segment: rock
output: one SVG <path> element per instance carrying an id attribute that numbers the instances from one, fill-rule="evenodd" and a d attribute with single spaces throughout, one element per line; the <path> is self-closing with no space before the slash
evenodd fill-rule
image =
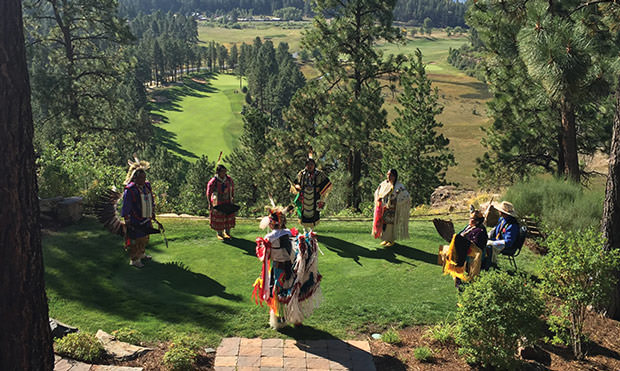
<path id="1" fill-rule="evenodd" d="M 435 189 L 435 190 L 431 195 L 431 205 L 434 207 L 443 202 L 451 198 L 454 194 L 457 187 L 449 185 L 450 186 L 441 186 Z"/>
<path id="2" fill-rule="evenodd" d="M 371 336 L 372 338 L 376 340 L 380 340 L 382 337 L 382 335 L 378 333 L 373 333 Z"/>
<path id="3" fill-rule="evenodd" d="M 532 360 L 539 363 L 547 366 L 551 366 L 551 357 L 549 353 L 543 349 L 537 346 L 528 346 L 519 348 L 519 353 L 522 358 L 526 360 Z"/>
<path id="4" fill-rule="evenodd" d="M 132 360 L 152 350 L 152 349 L 133 345 L 119 341 L 113 336 L 101 330 L 97 330 L 96 336 L 102 343 L 108 355 L 119 361 L 125 361 Z"/>
<path id="5" fill-rule="evenodd" d="M 129 367 L 125 366 L 103 365 L 92 365 L 90 369 L 90 371 L 143 371 L 143 367 Z"/>
<path id="6" fill-rule="evenodd" d="M 82 197 L 70 197 L 64 199 L 58 203 L 56 211 L 56 215 L 59 222 L 63 224 L 71 224 L 75 223 L 81 219 L 83 210 Z"/>
<path id="7" fill-rule="evenodd" d="M 59 202 L 63 200 L 63 198 L 61 197 L 56 197 L 54 198 L 40 199 L 39 202 L 40 213 L 43 214 L 50 215 L 54 215 L 55 213 L 56 207 Z"/>
<path id="8" fill-rule="evenodd" d="M 52 318 L 49 318 L 49 322 L 52 335 L 53 338 L 61 338 L 70 333 L 78 332 L 78 329 L 65 324 L 56 320 Z"/>
<path id="9" fill-rule="evenodd" d="M 216 349 L 210 348 L 205 348 L 204 350 L 206 354 L 216 353 Z"/>

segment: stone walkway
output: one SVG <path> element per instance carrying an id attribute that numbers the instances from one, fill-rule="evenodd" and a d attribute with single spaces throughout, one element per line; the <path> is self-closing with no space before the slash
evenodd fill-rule
<path id="1" fill-rule="evenodd" d="M 129 367 L 106 365 L 94 365 L 88 364 L 71 359 L 65 358 L 55 355 L 55 362 L 54 371 L 141 371 L 144 369 L 141 367 Z"/>
<path id="2" fill-rule="evenodd" d="M 259 339 L 236 338 L 224 338 L 217 349 L 215 361 L 215 371 L 284 371 L 331 370 L 376 371 L 369 345 L 367 341 L 317 340 Z"/>

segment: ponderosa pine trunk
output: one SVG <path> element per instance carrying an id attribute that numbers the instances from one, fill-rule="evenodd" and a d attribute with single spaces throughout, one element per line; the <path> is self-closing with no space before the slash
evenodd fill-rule
<path id="1" fill-rule="evenodd" d="M 577 150 L 576 121 L 575 117 L 574 106 L 570 103 L 563 99 L 560 105 L 562 136 L 562 141 L 564 153 L 565 173 L 568 178 L 576 183 L 580 183 L 580 173 Z"/>
<path id="2" fill-rule="evenodd" d="M 602 224 L 602 230 L 605 241 L 605 249 L 609 251 L 613 249 L 620 250 L 620 78 L 616 93 L 616 111 L 614 117 L 612 139 L 609 160 L 609 170 L 607 179 Z M 615 276 L 619 279 L 612 297 L 612 303 L 607 314 L 614 319 L 620 319 L 620 270 L 617 270 Z"/>
<path id="3" fill-rule="evenodd" d="M 48 316 L 48 308 L 44 285 L 43 264 L 39 222 L 39 212 L 33 143 L 33 125 L 30 98 L 30 90 L 26 59 L 21 4 L 21 0 L 2 0 L 0 4 L 0 192 L 0 278 L 0 370 L 53 370 L 54 360 Z"/>

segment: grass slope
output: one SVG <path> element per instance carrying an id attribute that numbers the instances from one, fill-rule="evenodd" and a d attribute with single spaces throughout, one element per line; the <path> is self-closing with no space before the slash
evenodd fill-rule
<path id="1" fill-rule="evenodd" d="M 183 156 L 190 159 L 206 154 L 211 161 L 215 161 L 222 150 L 226 155 L 232 151 L 242 130 L 242 119 L 240 114 L 245 99 L 239 88 L 239 81 L 236 76 L 221 74 L 217 75 L 203 74 L 200 79 L 185 78 L 184 84 L 154 90 L 151 94 L 154 98 L 151 104 L 151 113 L 159 122 L 156 127 L 156 137 L 170 149 Z M 204 76 L 207 80 L 201 80 Z"/>
<path id="2" fill-rule="evenodd" d="M 147 340 L 166 340 L 181 334 L 196 333 L 213 346 L 224 336 L 267 337 L 283 336 L 268 328 L 268 310 L 255 305 L 251 300 L 252 285 L 260 272 L 260 264 L 255 255 L 255 237 L 265 233 L 259 230 L 255 221 L 241 221 L 234 231 L 235 239 L 226 244 L 216 240 L 206 221 L 164 220 L 171 248 L 166 249 L 160 236 L 154 236 L 147 250 L 155 258 L 141 270 L 130 267 L 120 239 L 107 233 L 92 219 L 86 219 L 77 225 L 45 236 L 43 240 L 46 284 L 51 316 L 86 331 L 93 332 L 100 328 L 109 332 L 124 326 L 140 330 Z M 285 335 L 306 338 L 352 338 L 364 333 L 381 330 L 389 324 L 406 325 L 417 323 L 431 323 L 452 317 L 456 309 L 456 295 L 452 280 L 442 275 L 439 266 L 435 265 L 437 248 L 440 241 L 430 222 L 412 222 L 413 239 L 389 248 L 382 248 L 369 234 L 370 223 L 354 222 L 324 222 L 319 227 L 319 244 L 325 255 L 319 256 L 319 269 L 324 277 L 322 283 L 324 302 L 305 323 L 307 327 L 286 330 Z M 531 266 L 532 257 L 528 250 L 519 257 L 520 266 Z"/>

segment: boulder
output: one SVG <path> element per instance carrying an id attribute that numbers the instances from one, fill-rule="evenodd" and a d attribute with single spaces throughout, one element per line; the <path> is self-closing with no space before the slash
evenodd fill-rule
<path id="1" fill-rule="evenodd" d="M 74 327 L 67 325 L 52 318 L 49 318 L 49 322 L 52 335 L 53 338 L 61 338 L 70 333 L 78 332 L 78 329 Z"/>
<path id="2" fill-rule="evenodd" d="M 80 197 L 71 197 L 67 198 L 59 197 L 53 197 L 55 198 L 39 199 L 39 205 L 41 218 L 45 225 L 67 225 L 75 223 L 81 219 L 83 210 L 83 199 Z"/>
<path id="3" fill-rule="evenodd" d="M 431 196 L 431 205 L 434 207 L 452 198 L 458 189 L 455 186 L 449 185 L 447 186 L 441 186 L 435 189 Z"/>
<path id="4" fill-rule="evenodd" d="M 102 343 L 108 355 L 119 361 L 127 361 L 135 359 L 144 354 L 152 350 L 153 349 L 138 346 L 119 341 L 113 336 L 101 330 L 97 330 L 96 336 Z"/>
<path id="5" fill-rule="evenodd" d="M 58 203 L 56 213 L 57 218 L 60 223 L 65 224 L 71 224 L 75 223 L 81 219 L 83 210 L 83 201 L 82 197 L 70 197 L 64 199 Z"/>

